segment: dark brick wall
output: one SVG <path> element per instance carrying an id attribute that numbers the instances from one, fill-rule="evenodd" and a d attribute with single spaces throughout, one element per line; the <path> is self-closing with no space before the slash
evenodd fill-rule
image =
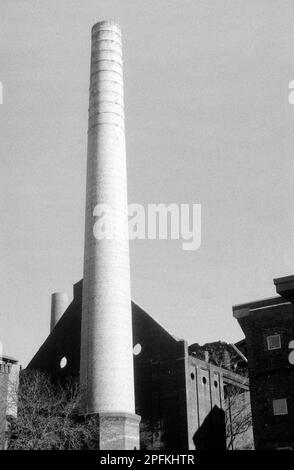
<path id="1" fill-rule="evenodd" d="M 134 357 L 136 412 L 142 417 L 141 430 L 141 449 L 188 449 L 187 413 L 186 390 L 185 358 L 187 354 L 187 346 L 184 341 L 177 341 L 163 328 L 138 306 L 134 302 L 132 306 L 133 314 L 133 327 L 134 345 L 140 344 L 142 348 L 141 353 Z"/>
<path id="2" fill-rule="evenodd" d="M 292 445 L 294 450 L 294 366 L 289 364 L 288 357 L 290 351 L 288 347 L 290 341 L 294 339 L 294 307 L 291 303 L 285 305 L 269 306 L 259 310 L 251 311 L 249 315 L 238 320 L 246 336 L 249 370 L 251 401 L 254 430 L 255 448 L 260 449 L 275 449 L 279 446 Z M 274 416 L 272 401 L 280 398 L 287 398 L 288 408 L 288 415 Z M 281 349 L 268 351 L 266 337 L 277 333 L 281 335 Z"/>

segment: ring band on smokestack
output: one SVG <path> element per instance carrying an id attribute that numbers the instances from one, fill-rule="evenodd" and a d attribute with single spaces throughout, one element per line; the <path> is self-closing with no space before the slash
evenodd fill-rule
<path id="1" fill-rule="evenodd" d="M 130 284 L 129 246 L 128 236 L 110 239 L 94 237 L 94 226 L 96 219 L 93 211 L 98 205 L 106 204 L 112 209 L 112 225 L 115 233 L 128 234 L 127 186 L 124 114 L 122 51 L 121 34 L 119 26 L 112 22 L 104 21 L 93 25 L 92 32 L 88 133 L 86 206 L 85 229 L 84 264 L 81 349 L 80 379 L 84 397 L 84 412 L 91 414 L 96 413 L 99 417 L 100 449 L 131 449 L 139 447 L 139 418 L 135 413 L 131 303 Z"/>
<path id="2" fill-rule="evenodd" d="M 67 308 L 69 304 L 69 300 L 67 294 L 63 292 L 57 292 L 52 294 L 51 299 L 51 313 L 50 332 L 51 332 Z"/>

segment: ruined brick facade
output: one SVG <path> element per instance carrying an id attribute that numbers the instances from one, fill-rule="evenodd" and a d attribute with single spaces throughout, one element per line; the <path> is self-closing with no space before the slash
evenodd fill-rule
<path id="1" fill-rule="evenodd" d="M 0 450 L 4 449 L 5 440 L 6 420 L 7 399 L 8 381 L 9 371 L 9 367 L 3 363 L 0 363 Z"/>
<path id="2" fill-rule="evenodd" d="M 8 424 L 7 423 L 7 417 L 11 415 L 16 416 L 16 401 L 17 399 L 16 395 L 13 395 L 17 388 L 19 367 L 16 360 L 6 357 L 0 357 L 0 450 L 4 450 L 6 445 L 6 432 Z"/>

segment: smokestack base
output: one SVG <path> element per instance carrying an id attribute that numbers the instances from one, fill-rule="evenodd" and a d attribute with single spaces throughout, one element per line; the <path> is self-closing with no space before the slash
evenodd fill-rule
<path id="1" fill-rule="evenodd" d="M 99 450 L 139 450 L 140 446 L 139 439 L 139 426 L 141 418 L 137 414 L 120 413 L 116 412 L 112 413 L 107 412 L 103 413 L 99 413 Z"/>

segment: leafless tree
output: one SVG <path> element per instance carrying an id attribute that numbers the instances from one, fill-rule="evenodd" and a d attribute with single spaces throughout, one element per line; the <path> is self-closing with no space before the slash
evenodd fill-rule
<path id="1" fill-rule="evenodd" d="M 86 417 L 81 414 L 81 394 L 77 380 L 67 380 L 62 383 L 54 380 L 48 375 L 42 372 L 25 370 L 21 374 L 18 390 L 11 391 L 9 399 L 11 407 L 17 407 L 17 417 L 9 417 L 9 431 L 7 439 L 7 450 L 79 450 L 85 448 L 97 448 L 98 436 L 98 423 L 96 417 Z"/>
<path id="2" fill-rule="evenodd" d="M 225 405 L 226 427 L 227 450 L 246 450 L 253 449 L 252 422 L 251 408 L 249 392 L 240 387 L 229 385 L 226 386 Z"/>

